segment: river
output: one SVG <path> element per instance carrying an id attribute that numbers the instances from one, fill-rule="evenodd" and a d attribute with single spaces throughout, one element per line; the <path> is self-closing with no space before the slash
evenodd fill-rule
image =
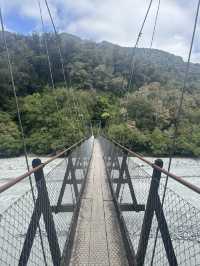
<path id="1" fill-rule="evenodd" d="M 171 172 L 176 174 L 185 178 L 190 182 L 200 187 L 200 159 L 182 158 L 174 158 L 172 162 Z M 13 178 L 18 176 L 22 174 L 26 171 L 26 166 L 24 157 L 18 157 L 16 158 L 0 159 L 0 185 L 8 181 Z M 28 179 L 19 184 L 5 192 L 0 195 L 0 213 L 6 208 L 22 194 L 30 188 Z M 184 188 L 184 186 L 170 179 L 168 186 L 177 193 L 183 197 L 192 204 L 200 209 L 200 204 L 199 195 L 196 195 L 196 193 L 191 192 L 188 188 Z M 133 160 L 140 164 L 142 168 L 151 174 L 152 173 L 152 169 L 134 157 Z M 49 172 L 55 165 L 59 163 L 62 159 L 58 159 L 44 168 L 45 173 Z M 167 169 L 169 160 L 168 158 L 162 158 L 164 162 L 164 168 Z M 146 157 L 151 161 L 154 162 L 154 158 L 150 157 Z M 47 158 L 43 157 L 39 159 L 43 161 L 47 160 Z M 29 156 L 30 165 L 33 158 Z"/>
<path id="2" fill-rule="evenodd" d="M 19 157 L 15 158 L 8 158 L 0 159 L 0 185 L 5 183 L 14 178 L 26 172 L 27 171 L 25 159 L 24 157 Z M 4 210 L 21 195 L 25 192 L 30 189 L 29 179 L 27 177 L 26 179 L 1 194 L 0 195 L 0 213 Z M 44 173 L 46 174 L 47 173 L 57 165 L 62 159 L 58 159 L 52 162 L 44 168 Z M 29 162 L 30 167 L 31 166 L 31 162 L 36 157 L 30 157 L 28 158 Z M 40 157 L 41 161 L 44 162 L 49 158 L 44 157 Z"/>
<path id="3" fill-rule="evenodd" d="M 168 193 L 170 190 L 166 193 L 170 202 L 167 206 L 166 213 L 166 218 L 169 222 L 170 229 L 173 237 L 173 243 L 178 253 L 177 257 L 181 262 L 184 261 L 184 265 L 198 265 L 190 263 L 192 259 L 190 253 L 191 247 L 195 255 L 194 258 L 198 260 L 199 253 L 194 251 L 199 250 L 199 245 L 196 241 L 198 233 L 198 223 L 195 219 L 199 218 L 193 214 L 198 214 L 198 208 L 200 211 L 200 203 L 198 195 L 182 185 L 170 179 L 167 186 L 182 197 L 172 196 L 172 192 Z M 0 194 L 0 213 L 7 209 L 2 216 L 2 227 L 0 235 L 4 237 L 2 241 L 6 239 L 5 244 L 8 238 L 10 242 L 8 246 L 10 254 L 16 254 L 13 250 L 13 244 L 18 247 L 19 255 L 23 242 L 23 237 L 26 231 L 26 227 L 29 222 L 30 216 L 33 213 L 31 208 L 27 210 L 27 206 L 29 207 L 31 196 L 23 198 L 26 199 L 20 204 L 16 203 L 12 205 L 12 209 L 8 207 L 30 188 L 29 180 L 27 179 L 10 189 Z M 196 185 L 200 186 L 200 179 L 199 175 L 200 165 L 200 159 L 180 158 L 174 158 L 172 164 L 171 172 L 181 176 Z M 0 185 L 22 174 L 26 171 L 25 161 L 23 157 L 17 157 L 19 158 L 0 159 Z M 125 212 L 124 217 L 132 242 L 134 248 L 137 249 L 143 217 L 143 213 L 129 212 Z M 55 223 L 58 229 L 59 243 L 63 248 L 71 219 L 71 215 L 68 213 L 60 220 L 60 216 L 65 214 L 54 215 Z M 149 181 L 147 178 L 143 183 L 137 180 L 133 183 L 136 195 L 142 198 L 148 196 L 148 192 L 145 188 Z M 149 241 L 146 260 L 150 262 L 152 251 L 152 247 L 157 223 L 153 223 L 150 240 Z M 159 248 L 162 244 L 162 240 L 159 236 L 158 241 L 158 254 L 155 255 L 155 259 L 166 260 L 165 252 Z M 137 159 L 131 157 L 131 165 L 134 160 L 138 164 L 151 175 L 152 169 Z M 47 173 L 59 163 L 62 159 L 58 159 L 43 169 Z M 188 238 L 192 240 L 195 236 L 195 241 L 188 241 L 184 238 L 180 247 L 181 232 L 184 232 L 184 236 L 189 232 Z M 164 168 L 167 169 L 169 158 L 163 158 L 164 164 Z M 41 249 L 36 248 L 37 256 L 42 259 L 42 253 L 40 254 Z M 11 238 L 19 232 L 23 231 L 18 238 Z M 173 231 L 179 233 L 179 237 L 174 237 Z M 124 192 L 125 200 L 128 195 L 125 188 Z M 197 210 L 186 203 L 189 202 L 197 208 Z M 3 256 L 7 259 L 7 249 Z M 67 197 L 71 192 L 69 189 L 66 193 Z M 166 265 L 163 263 L 155 263 L 155 265 Z M 184 248 L 184 257 L 180 252 Z M 60 228 L 60 221 L 65 221 L 62 225 Z M 29 157 L 30 165 L 33 158 Z M 153 162 L 154 158 L 150 157 L 149 160 Z M 160 182 L 166 182 L 163 177 Z M 4 265 L 15 265 L 12 263 L 8 263 Z M 48 158 L 41 158 L 43 162 Z M 26 219 L 24 213 L 29 215 Z M 144 203 L 139 199 L 138 203 Z M 58 171 L 56 176 L 60 174 Z M 144 190 L 146 194 L 144 196 Z M 144 265 L 150 265 L 148 263 Z"/>
<path id="4" fill-rule="evenodd" d="M 200 159 L 184 158 L 173 158 L 171 166 L 170 172 L 184 178 L 184 179 L 193 184 L 199 187 L 200 187 Z M 200 208 L 200 195 L 197 195 L 197 193 L 193 192 L 189 189 L 185 187 L 181 184 L 169 178 L 168 187 L 178 194 L 186 200 L 196 207 Z M 146 165 L 139 160 L 134 158 L 135 161 L 142 166 L 142 168 L 150 174 L 152 174 L 152 170 L 150 166 Z M 164 164 L 163 168 L 167 170 L 169 162 L 169 158 L 160 158 L 163 160 Z M 154 162 L 155 158 L 150 157 L 146 157 L 149 161 Z M 165 180 L 163 177 L 162 181 L 164 184 Z"/>

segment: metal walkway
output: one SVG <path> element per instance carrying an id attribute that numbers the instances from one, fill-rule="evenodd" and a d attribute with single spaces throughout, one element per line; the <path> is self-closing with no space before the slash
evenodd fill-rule
<path id="1" fill-rule="evenodd" d="M 86 183 L 86 185 L 82 200 L 81 206 L 74 242 L 70 265 L 111 265 L 116 266 L 121 265 L 126 266 L 128 264 L 121 234 L 116 213 L 109 186 L 107 182 L 104 162 L 103 159 L 103 155 L 99 141 L 95 139 L 93 155 Z"/>
<path id="2" fill-rule="evenodd" d="M 169 187 L 164 190 L 165 180 L 166 175 L 176 184 L 181 184 L 187 193 L 193 192 L 196 199 L 200 194 L 200 188 L 184 179 L 169 172 L 162 168 L 163 162 L 158 158 L 154 164 L 136 153 L 124 147 L 115 141 L 100 137 L 96 141 L 92 135 L 90 138 L 83 139 L 43 163 L 38 158 L 32 161 L 33 168 L 26 173 L 0 185 L 0 200 L 3 200 L 8 189 L 16 189 L 15 185 L 21 186 L 28 185 L 28 179 L 30 175 L 33 190 L 29 189 L 11 204 L 7 209 L 0 213 L 0 265 L 5 266 L 9 265 L 18 266 L 34 265 L 63 266 L 96 265 L 123 266 L 130 265 L 139 266 L 152 265 L 156 266 L 165 265 L 175 266 L 180 265 L 200 265 L 200 211 L 198 207 L 191 204 Z M 43 170 L 46 166 L 62 156 L 60 161 L 46 176 Z M 152 175 L 143 170 L 143 163 L 152 167 Z M 137 163 L 140 159 L 142 165 Z M 164 204 L 162 205 L 163 198 L 165 198 Z"/>

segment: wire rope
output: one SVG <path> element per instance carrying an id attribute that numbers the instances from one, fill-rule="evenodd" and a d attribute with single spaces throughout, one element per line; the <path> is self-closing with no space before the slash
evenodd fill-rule
<path id="1" fill-rule="evenodd" d="M 136 51 L 136 47 L 137 48 L 142 35 L 143 30 L 148 16 L 153 2 L 153 0 L 150 0 L 146 13 L 139 32 L 137 37 L 136 42 L 133 48 L 132 53 L 130 65 L 130 70 L 129 74 L 130 78 L 128 84 L 128 91 L 131 88 L 133 76 L 134 76 L 134 72 L 135 64 L 134 59 Z"/>
<path id="2" fill-rule="evenodd" d="M 62 71 L 62 75 L 63 75 L 64 82 L 66 89 L 68 88 L 67 83 L 66 75 L 65 72 L 64 61 L 62 52 L 61 47 L 61 42 L 60 37 L 56 28 L 56 27 L 51 11 L 47 0 L 45 0 L 45 4 L 51 21 L 51 23 L 53 27 L 55 36 L 56 36 L 56 40 L 58 48 L 58 51 L 60 59 Z M 80 110 L 78 104 L 77 105 L 73 93 L 70 86 L 70 91 L 72 94 L 73 102 L 75 110 L 75 113 L 77 109 L 77 114 L 76 114 L 78 118 L 83 118 L 80 115 Z M 79 126 L 80 128 L 80 125 Z"/>
<path id="3" fill-rule="evenodd" d="M 53 73 L 51 61 L 50 56 L 48 45 L 47 41 L 45 37 L 45 28 L 43 16 L 41 5 L 41 4 L 40 0 L 37 0 L 38 5 L 40 13 L 41 24 L 42 24 L 43 37 L 45 45 L 46 55 L 47 53 L 48 65 L 49 71 L 51 83 L 53 89 L 55 92 L 55 85 L 53 77 Z M 59 117 L 58 120 L 59 123 L 61 128 L 62 128 L 62 118 L 61 111 L 59 109 L 57 99 L 55 94 L 55 100 L 57 112 Z M 74 204 L 73 194 L 72 187 L 72 183 L 70 186 L 72 195 L 73 203 Z M 66 153 L 64 158 L 66 163 L 66 168 L 67 166 L 67 162 Z M 63 146 L 65 146 L 64 136 L 63 139 Z M 75 131 L 75 128 L 74 129 Z"/>
<path id="4" fill-rule="evenodd" d="M 27 149 L 26 144 L 24 131 L 22 121 L 21 116 L 18 99 L 16 91 L 15 81 L 14 78 L 13 69 L 11 61 L 10 52 L 8 47 L 7 40 L 5 32 L 3 17 L 2 13 L 2 9 L 0 7 L 0 17 L 2 33 L 4 44 L 6 51 L 8 65 L 11 81 L 14 97 L 17 111 L 17 115 L 20 128 L 21 135 L 22 139 L 24 153 L 27 170 L 30 171 L 30 169 L 28 159 Z M 47 266 L 46 256 L 45 254 L 43 240 L 40 225 L 38 224 L 39 231 L 39 235 L 41 243 L 42 251 L 45 265 Z M 31 180 L 31 176 L 29 176 L 29 181 L 31 189 L 31 192 L 33 200 L 34 206 L 35 206 L 36 199 L 35 197 L 32 179 Z"/>
<path id="5" fill-rule="evenodd" d="M 168 172 L 170 171 L 173 157 L 176 147 L 176 142 L 178 131 L 183 102 L 185 90 L 186 90 L 188 77 L 189 73 L 191 57 L 194 41 L 197 25 L 199 14 L 200 4 L 200 0 L 198 0 L 198 1 L 195 18 L 192 35 L 190 46 L 187 63 L 185 73 L 183 85 L 181 90 L 180 101 L 178 107 L 177 114 L 176 112 L 175 116 L 174 133 L 172 141 L 171 151 L 170 152 L 168 168 Z M 155 252 L 158 235 L 158 232 L 159 228 L 157 227 L 155 240 L 154 243 L 153 252 L 151 261 L 151 265 L 153 265 L 153 261 L 155 256 Z M 162 202 L 161 203 L 163 208 L 168 182 L 169 176 L 166 176 L 166 180 L 164 185 L 164 189 L 162 198 Z"/>

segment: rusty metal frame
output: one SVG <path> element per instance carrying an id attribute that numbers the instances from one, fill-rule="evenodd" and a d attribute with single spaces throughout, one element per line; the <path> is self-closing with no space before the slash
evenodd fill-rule
<path id="1" fill-rule="evenodd" d="M 114 191 L 117 201 L 119 198 L 119 196 L 122 183 L 123 184 L 127 184 L 128 186 L 132 201 L 133 202 L 129 204 L 125 203 L 119 203 L 119 204 L 121 211 L 134 211 L 138 212 L 146 210 L 145 209 L 145 205 L 143 204 L 138 204 L 135 194 L 130 174 L 127 163 L 128 155 L 129 154 L 125 151 L 123 151 L 122 155 L 122 159 L 121 166 L 118 157 L 113 152 L 111 155 L 111 164 L 109 176 L 112 170 L 117 170 L 119 173 L 119 177 L 114 179 L 112 179 L 110 178 L 112 183 L 116 183 L 117 184 L 115 192 Z"/>
<path id="2" fill-rule="evenodd" d="M 47 189 L 43 171 L 43 169 L 41 168 L 35 172 L 34 172 L 38 194 L 31 219 L 26 235 L 26 236 L 20 257 L 18 265 L 22 266 L 27 265 L 36 233 L 39 226 L 39 223 L 42 213 L 43 217 L 48 240 L 52 259 L 54 266 L 60 266 L 61 254 L 56 231 L 53 217 L 51 209 L 50 202 Z M 35 159 L 32 164 L 34 168 L 42 164 L 40 159 Z"/>
<path id="3" fill-rule="evenodd" d="M 85 154 L 78 154 L 74 157 L 72 151 L 68 150 L 65 156 L 69 156 L 68 157 L 64 179 L 61 188 L 56 206 L 52 206 L 51 207 L 46 184 L 43 171 L 44 164 L 38 159 L 33 160 L 34 174 L 36 182 L 36 186 L 38 191 L 37 198 L 35 201 L 34 208 L 31 219 L 25 239 L 21 253 L 19 261 L 19 265 L 22 266 L 27 265 L 33 244 L 37 229 L 40 229 L 39 226 L 41 215 L 43 215 L 46 232 L 53 264 L 53 265 L 57 266 L 68 263 L 71 256 L 71 251 L 79 213 L 81 201 L 82 193 L 83 193 L 90 164 L 92 152 L 87 159 L 87 164 L 85 164 Z M 56 213 L 65 212 L 73 212 L 72 221 L 71 221 L 67 239 L 63 249 L 62 254 L 59 247 L 57 233 L 55 227 L 53 216 L 52 212 Z M 72 185 L 74 189 L 76 200 L 73 204 L 62 204 L 63 197 L 67 184 Z M 83 179 L 76 179 L 76 170 L 80 168 L 83 172 Z M 80 192 L 78 189 L 78 184 L 81 184 Z M 69 175 L 72 177 L 69 179 Z M 74 159 L 75 157 L 75 162 L 73 162 Z M 82 142 L 79 142 L 80 145 Z"/>
<path id="4" fill-rule="evenodd" d="M 122 147 L 118 145 L 114 144 L 110 145 L 112 151 L 109 150 L 107 154 L 104 154 L 104 159 L 106 166 L 106 170 L 111 192 L 116 209 L 119 221 L 121 232 L 123 237 L 129 263 L 131 265 L 144 266 L 145 257 L 151 229 L 153 217 L 155 212 L 158 223 L 158 227 L 160 231 L 169 264 L 173 266 L 177 266 L 177 261 L 168 227 L 163 210 L 163 209 L 158 192 L 162 170 L 163 164 L 162 160 L 156 160 L 154 164 L 151 164 L 153 171 L 149 193 L 147 203 L 145 209 L 145 205 L 139 205 L 136 199 L 127 163 L 128 154 L 130 154 L 129 150 L 121 148 Z M 123 211 L 145 211 L 143 221 L 142 230 L 141 230 L 139 243 L 136 254 L 135 249 L 134 251 L 127 227 L 122 214 Z M 120 204 L 118 200 L 120 192 L 121 184 L 128 184 L 132 200 L 132 204 Z M 118 178 L 112 178 L 111 176 L 112 170 L 116 170 L 120 173 Z M 115 145 L 122 155 L 122 159 L 121 166 L 118 157 L 119 156 L 115 147 Z M 113 184 L 116 184 L 116 189 L 114 192 Z"/>
<path id="5" fill-rule="evenodd" d="M 161 173 L 159 170 L 155 169 L 153 171 L 151 183 L 146 208 L 145 214 L 143 220 L 142 228 L 136 257 L 137 259 L 137 264 L 138 266 L 142 266 L 144 265 L 145 257 L 149 239 L 150 232 L 154 215 L 154 213 L 155 213 L 158 223 L 158 227 L 160 230 L 161 235 L 165 249 L 168 261 L 170 266 L 176 266 L 178 265 L 171 238 L 168 227 L 163 210 L 163 209 L 158 193 L 159 185 L 160 183 Z M 158 167 L 162 168 L 163 164 L 162 160 L 159 159 L 155 161 L 155 163 Z"/>
<path id="6" fill-rule="evenodd" d="M 92 159 L 92 155 L 89 159 L 88 166 L 85 173 L 84 174 L 84 178 L 82 184 L 77 200 L 74 210 L 71 224 L 69 230 L 68 237 L 65 244 L 62 255 L 61 260 L 61 266 L 69 265 L 71 257 L 72 249 L 74 241 L 74 238 L 76 230 L 78 219 L 79 214 L 80 210 L 82 197 L 84 190 L 88 174 L 90 168 L 90 164 Z M 93 151 L 94 143 L 94 142 L 93 141 L 92 149 Z M 80 160 L 79 161 L 80 163 Z"/>

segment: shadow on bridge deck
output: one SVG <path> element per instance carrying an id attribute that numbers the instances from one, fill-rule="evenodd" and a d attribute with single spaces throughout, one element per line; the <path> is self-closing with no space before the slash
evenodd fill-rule
<path id="1" fill-rule="evenodd" d="M 121 265 L 126 266 L 128 263 L 118 221 L 117 216 L 107 180 L 106 177 L 105 167 L 103 159 L 103 154 L 98 140 L 95 140 L 93 154 L 84 192 L 81 205 L 79 218 L 75 235 L 71 258 L 70 265 L 111 265 L 116 266 Z"/>

